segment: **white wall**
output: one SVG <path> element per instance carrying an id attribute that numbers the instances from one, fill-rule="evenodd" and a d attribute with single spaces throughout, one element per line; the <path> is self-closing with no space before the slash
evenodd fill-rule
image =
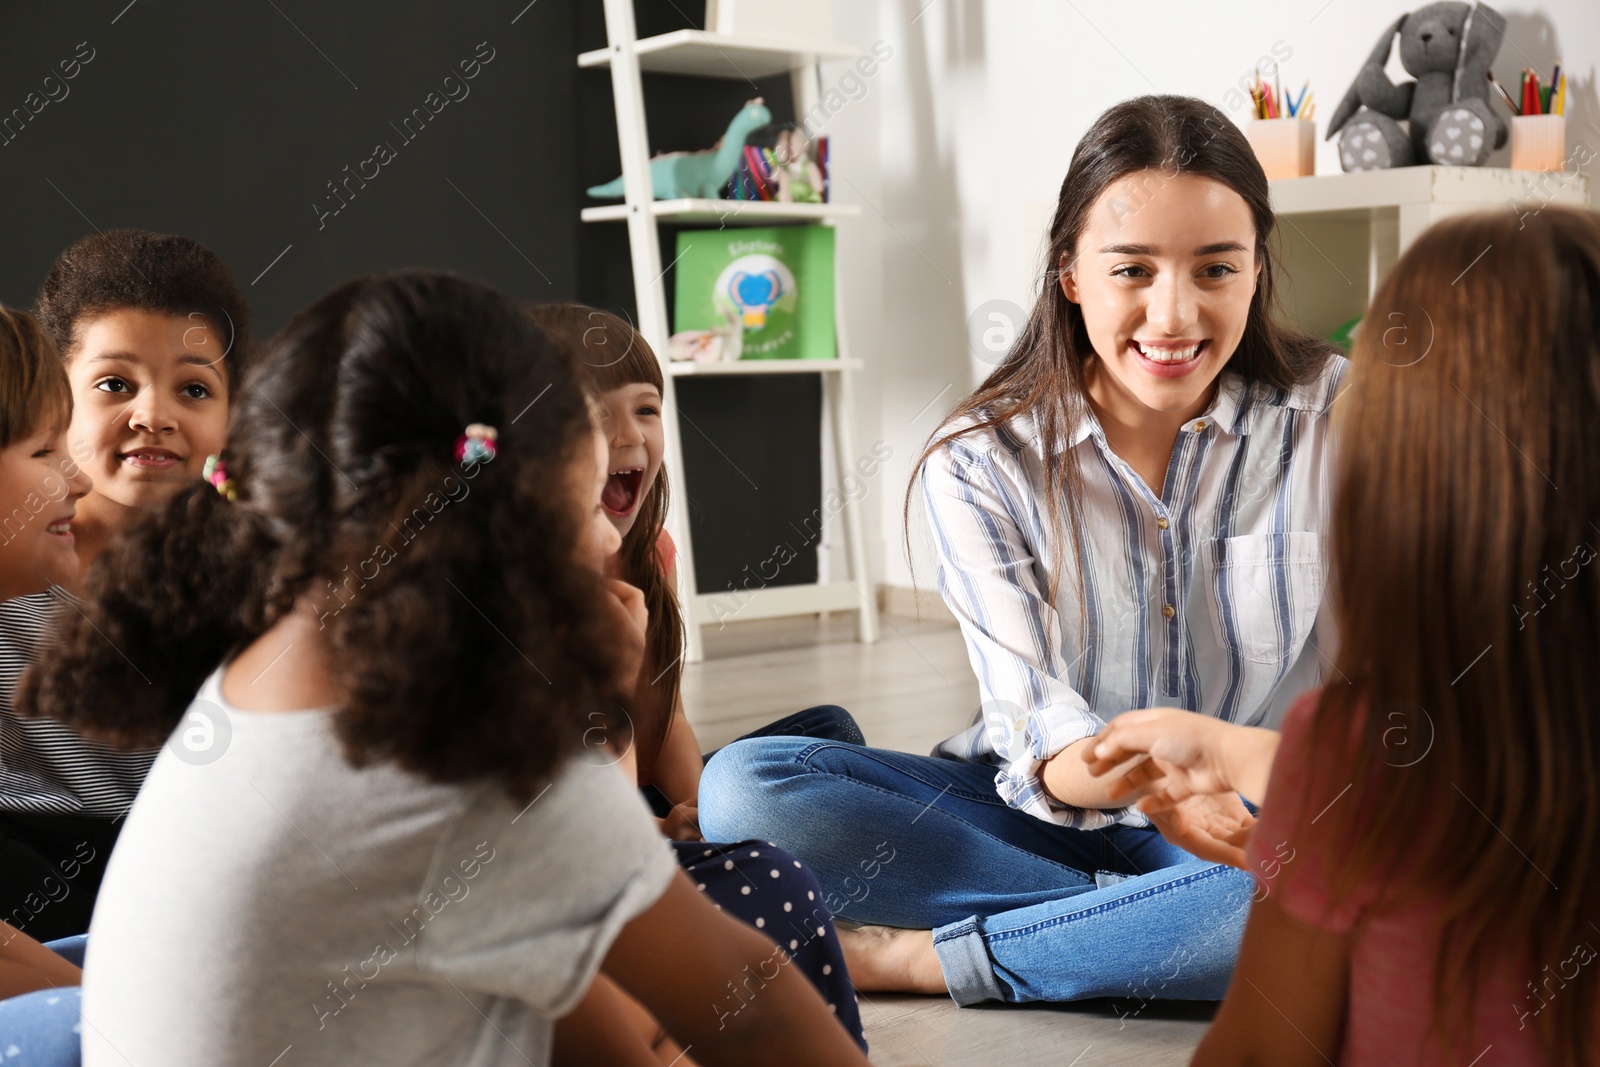
<path id="1" fill-rule="evenodd" d="M 1151 92 L 1188 94 L 1213 102 L 1242 124 L 1248 117 L 1248 99 L 1234 91 L 1261 57 L 1282 56 L 1282 85 L 1296 89 L 1309 78 L 1317 100 L 1318 136 L 1383 28 L 1411 6 L 1376 0 L 1308 0 L 1270 5 L 1248 18 L 1236 6 L 1164 0 L 1117 4 L 1064 0 L 833 0 L 835 36 L 866 49 L 881 39 L 894 53 L 829 120 L 838 200 L 863 204 L 863 216 L 839 224 L 841 279 L 853 352 L 869 364 L 858 383 L 857 450 L 866 453 L 880 439 L 894 448 L 894 459 L 875 477 L 866 497 L 868 538 L 876 581 L 909 586 L 911 577 L 901 545 L 900 507 L 912 459 L 941 415 L 989 369 L 968 351 L 968 317 L 992 300 L 1028 307 L 1037 288 L 1039 214 L 1052 206 L 1077 141 L 1102 110 L 1120 100 Z M 1600 106 L 1595 77 L 1600 54 L 1600 5 L 1590 0 L 1563 0 L 1542 7 L 1496 5 L 1508 20 L 1507 39 L 1494 66 L 1496 77 L 1515 94 L 1520 68 L 1531 65 L 1546 73 L 1559 57 L 1568 72 L 1568 144 L 1600 155 Z M 1335 144 L 1318 140 L 1318 173 L 1339 173 Z M 917 578 L 930 588 L 933 574 L 924 547 L 918 550 Z M 825 85 L 837 85 L 843 66 L 825 71 Z M 1600 165 L 1592 161 L 1584 169 L 1600 187 Z M 1407 77 L 1392 59 L 1391 77 Z M 1505 149 L 1490 164 L 1508 165 Z"/>

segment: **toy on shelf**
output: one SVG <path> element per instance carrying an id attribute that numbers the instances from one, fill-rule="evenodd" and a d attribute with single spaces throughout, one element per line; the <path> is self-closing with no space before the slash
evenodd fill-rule
<path id="1" fill-rule="evenodd" d="M 781 123 L 755 131 L 748 136 L 742 160 L 727 190 L 731 199 L 821 204 L 828 202 L 826 163 L 828 139 L 823 137 L 812 140 L 805 131 L 790 123 Z"/>
<path id="2" fill-rule="evenodd" d="M 723 137 L 708 151 L 667 153 L 651 158 L 649 167 L 654 198 L 660 200 L 687 198 L 718 198 L 741 161 L 746 138 L 750 132 L 769 124 L 772 116 L 759 96 L 748 102 L 730 123 Z M 618 199 L 624 196 L 623 178 L 618 176 L 614 181 L 588 188 L 587 195 L 599 199 Z"/>
<path id="3" fill-rule="evenodd" d="M 724 325 L 713 329 L 685 330 L 671 335 L 667 345 L 669 360 L 681 362 L 704 362 L 735 361 L 741 359 L 743 343 L 743 325 L 738 310 L 724 311 Z"/>
<path id="4" fill-rule="evenodd" d="M 1330 120 L 1327 139 L 1340 132 L 1339 153 L 1344 171 L 1372 170 L 1421 164 L 1480 166 L 1507 140 L 1508 127 L 1489 104 L 1489 69 L 1505 33 L 1506 20 L 1498 11 L 1481 3 L 1443 2 L 1429 4 L 1401 17 L 1385 31 Z M 1396 36 L 1403 68 L 1417 80 L 1396 86 L 1383 70 Z"/>

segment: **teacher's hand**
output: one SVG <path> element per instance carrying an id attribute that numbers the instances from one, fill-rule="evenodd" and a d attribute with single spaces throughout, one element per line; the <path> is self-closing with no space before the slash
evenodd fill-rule
<path id="1" fill-rule="evenodd" d="M 1264 796 L 1279 738 L 1275 731 L 1237 726 L 1206 716 L 1176 709 L 1159 708 L 1131 711 L 1116 717 L 1082 748 L 1089 775 L 1097 777 L 1120 771 L 1107 785 L 1107 794 L 1126 803 L 1137 800 L 1139 809 L 1149 814 L 1172 809 L 1192 797 L 1240 793 L 1259 806 Z"/>

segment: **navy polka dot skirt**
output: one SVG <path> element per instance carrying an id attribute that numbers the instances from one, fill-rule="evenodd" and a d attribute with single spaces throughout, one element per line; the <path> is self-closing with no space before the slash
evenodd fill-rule
<path id="1" fill-rule="evenodd" d="M 716 1008 L 720 1020 L 736 1015 L 783 965 L 795 967 L 811 981 L 840 1022 L 865 1053 L 867 1046 L 854 993 L 831 916 L 823 902 L 823 891 L 814 873 L 791 854 L 762 840 L 735 843 L 671 842 L 681 867 L 714 904 L 761 932 L 776 945 L 772 957 L 728 983 L 722 1003 Z"/>

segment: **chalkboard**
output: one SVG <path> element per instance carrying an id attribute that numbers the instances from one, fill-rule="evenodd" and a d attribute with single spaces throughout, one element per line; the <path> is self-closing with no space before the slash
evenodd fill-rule
<path id="1" fill-rule="evenodd" d="M 244 286 L 263 336 L 334 284 L 360 273 L 413 266 L 450 269 L 535 300 L 577 296 L 575 4 L 421 0 L 339 4 L 289 0 L 220 3 L 192 0 L 109 0 L 74 4 L 5 5 L 0 43 L 0 115 L 9 115 L 85 44 L 93 56 L 0 150 L 0 202 L 6 206 L 6 255 L 0 259 L 0 301 L 28 306 L 50 262 L 61 249 L 90 230 L 134 226 L 191 235 L 223 256 Z"/>

